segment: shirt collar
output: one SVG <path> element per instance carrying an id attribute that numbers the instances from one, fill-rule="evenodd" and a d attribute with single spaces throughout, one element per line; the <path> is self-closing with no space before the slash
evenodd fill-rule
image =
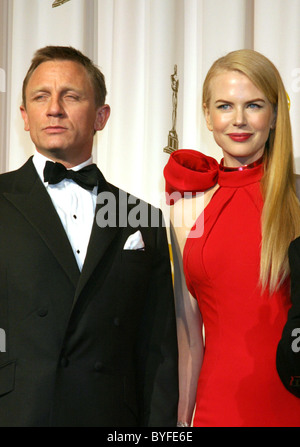
<path id="1" fill-rule="evenodd" d="M 35 167 L 39 176 L 43 183 L 44 183 L 44 175 L 43 173 L 46 162 L 47 161 L 54 161 L 46 157 L 40 153 L 39 153 L 36 149 L 32 160 Z M 90 165 L 93 161 L 91 156 L 89 159 L 80 164 L 76 166 L 72 167 L 72 170 L 77 171 L 84 167 Z"/>

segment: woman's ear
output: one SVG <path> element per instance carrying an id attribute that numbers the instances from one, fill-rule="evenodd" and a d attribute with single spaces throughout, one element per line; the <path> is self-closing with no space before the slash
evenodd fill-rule
<path id="1" fill-rule="evenodd" d="M 277 115 L 277 106 L 274 108 L 273 117 L 270 128 L 273 129 L 275 129 L 276 125 Z"/>
<path id="2" fill-rule="evenodd" d="M 211 131 L 213 130 L 213 126 L 212 126 L 210 114 L 209 108 L 204 102 L 203 107 L 204 113 L 206 121 L 207 128 Z"/>

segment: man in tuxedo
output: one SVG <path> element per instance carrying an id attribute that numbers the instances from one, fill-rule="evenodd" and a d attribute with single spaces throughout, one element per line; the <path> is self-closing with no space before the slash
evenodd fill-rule
<path id="1" fill-rule="evenodd" d="M 172 283 L 167 241 L 160 211 L 143 202 L 136 202 L 125 192 L 108 183 L 91 159 L 94 132 L 104 129 L 111 110 L 105 102 L 106 89 L 103 75 L 90 59 L 71 47 L 57 47 L 49 46 L 36 52 L 23 84 L 23 101 L 21 109 L 25 130 L 29 132 L 36 149 L 34 155 L 19 170 L 0 175 L 0 326 L 6 334 L 6 351 L 0 353 L 0 426 L 104 426 L 108 427 L 143 426 L 175 426 L 177 415 L 177 346 Z M 135 219 L 124 221 L 138 204 L 147 214 L 147 224 L 143 225 Z M 107 202 L 110 197 L 108 220 L 102 212 Z"/>

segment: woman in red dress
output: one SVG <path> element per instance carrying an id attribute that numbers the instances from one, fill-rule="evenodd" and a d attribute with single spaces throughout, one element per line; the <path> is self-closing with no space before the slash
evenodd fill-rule
<path id="1" fill-rule="evenodd" d="M 203 108 L 208 128 L 223 151 L 223 158 L 219 164 L 212 158 L 193 150 L 179 150 L 172 154 L 164 171 L 167 193 L 177 192 L 171 198 L 172 237 L 175 275 L 175 291 L 178 320 L 180 395 L 178 415 L 180 425 L 209 426 L 300 426 L 300 400 L 285 389 L 276 372 L 276 349 L 290 308 L 289 273 L 287 253 L 289 243 L 300 234 L 300 210 L 294 184 L 292 140 L 287 97 L 281 78 L 276 68 L 266 57 L 252 50 L 240 50 L 232 52 L 216 61 L 208 72 L 203 88 Z M 192 212 L 196 218 L 194 225 L 189 224 Z"/>

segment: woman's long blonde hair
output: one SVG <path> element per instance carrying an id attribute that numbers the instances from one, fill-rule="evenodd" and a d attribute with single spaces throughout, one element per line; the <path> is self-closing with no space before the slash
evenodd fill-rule
<path id="1" fill-rule="evenodd" d="M 262 91 L 273 106 L 276 114 L 276 123 L 275 128 L 271 129 L 264 153 L 264 174 L 261 182 L 264 201 L 262 216 L 262 236 L 260 270 L 260 278 L 263 289 L 268 286 L 271 293 L 279 287 L 289 274 L 288 248 L 291 241 L 300 235 L 300 206 L 296 195 L 292 136 L 287 95 L 280 75 L 276 67 L 263 55 L 253 50 L 244 49 L 229 53 L 215 62 L 209 70 L 203 85 L 203 105 L 208 106 L 210 101 L 210 82 L 213 77 L 225 71 L 239 71 L 248 77 L 258 89 Z"/>

